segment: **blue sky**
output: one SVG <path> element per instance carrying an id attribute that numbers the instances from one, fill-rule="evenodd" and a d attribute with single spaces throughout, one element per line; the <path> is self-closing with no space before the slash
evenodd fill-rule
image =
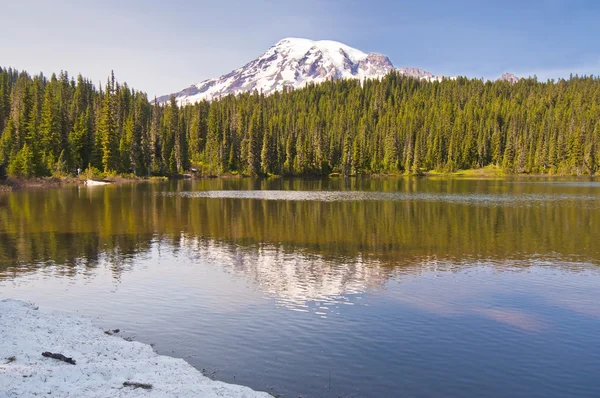
<path id="1" fill-rule="evenodd" d="M 541 79 L 567 77 L 571 73 L 600 75 L 600 2 L 580 0 L 429 1 L 287 0 L 240 1 L 236 0 L 202 1 L 106 0 L 102 1 L 72 0 L 34 1 L 30 0 L 0 1 L 0 40 L 0 65 L 25 69 L 31 73 L 67 70 L 73 75 L 80 73 L 96 81 L 104 81 L 113 68 L 118 79 L 154 96 L 176 91 L 207 78 L 219 76 L 245 64 L 285 36 L 337 40 L 366 52 L 378 52 L 389 56 L 394 65 L 418 67 L 440 75 L 495 78 L 507 71 L 521 76 L 536 75 Z"/>

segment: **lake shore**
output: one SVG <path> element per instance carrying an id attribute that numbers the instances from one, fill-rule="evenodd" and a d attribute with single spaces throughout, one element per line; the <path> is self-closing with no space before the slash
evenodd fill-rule
<path id="1" fill-rule="evenodd" d="M 64 314 L 41 311 L 33 305 L 20 301 L 7 299 L 0 302 L 0 397 L 14 397 L 50 394 L 54 396 L 101 397 L 107 396 L 116 397 L 209 397 L 267 398 L 272 396 L 264 392 L 257 392 L 247 387 L 211 380 L 182 359 L 159 355 L 149 345 L 138 342 L 128 341 L 104 331 L 87 319 Z M 74 360 L 75 365 L 41 355 L 46 351 L 62 354 Z"/>
<path id="2" fill-rule="evenodd" d="M 40 177 L 28 179 L 8 178 L 4 181 L 0 181 L 0 192 L 9 192 L 14 190 L 44 188 L 54 188 L 79 185 L 86 185 L 87 178 L 79 178 L 72 176 L 68 176 L 66 177 Z M 168 177 L 152 177 L 148 178 L 136 177 L 128 177 L 117 176 L 101 179 L 93 179 L 99 181 L 104 181 L 110 184 L 117 184 L 141 182 L 160 181 L 168 180 Z"/>
<path id="3" fill-rule="evenodd" d="M 339 173 L 333 173 L 322 176 L 291 176 L 271 175 L 263 178 L 298 178 L 302 179 L 327 178 L 371 178 L 375 179 L 386 178 L 448 178 L 481 179 L 526 178 L 554 179 L 567 178 L 598 178 L 598 175 L 581 175 L 577 176 L 558 174 L 506 174 L 500 168 L 493 166 L 487 166 L 482 168 L 462 170 L 451 172 L 424 171 L 418 175 L 380 173 L 345 176 Z M 0 192 L 34 188 L 51 188 L 86 184 L 87 179 L 73 176 L 63 177 L 39 177 L 28 179 L 23 179 L 10 177 L 0 182 Z M 225 174 L 216 176 L 195 174 L 179 175 L 173 176 L 138 177 L 131 175 L 114 175 L 103 178 L 94 178 L 94 180 L 115 184 L 162 181 L 182 179 L 237 179 L 254 178 L 248 175 L 234 174 Z"/>

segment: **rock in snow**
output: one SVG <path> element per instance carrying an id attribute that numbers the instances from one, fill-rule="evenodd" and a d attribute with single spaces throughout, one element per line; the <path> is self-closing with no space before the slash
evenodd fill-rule
<path id="1" fill-rule="evenodd" d="M 118 337 L 107 335 L 88 320 L 64 314 L 42 312 L 32 305 L 13 300 L 1 300 L 0 308 L 0 397 L 50 396 L 63 397 L 220 397 L 261 398 L 271 397 L 268 393 L 254 391 L 247 387 L 214 381 L 204 376 L 184 360 L 156 354 L 150 346 L 137 342 L 129 342 Z M 49 351 L 61 353 L 76 360 L 76 365 L 41 356 L 42 352 Z M 152 385 L 151 389 L 124 386 L 125 382 Z"/>
<path id="2" fill-rule="evenodd" d="M 223 96 L 256 90 L 267 95 L 285 88 L 299 88 L 311 83 L 319 83 L 329 80 L 352 78 L 356 79 L 381 78 L 394 69 L 401 74 L 428 80 L 440 80 L 432 74 L 418 68 L 395 68 L 387 56 L 378 54 L 368 54 L 338 42 L 325 40 L 319 41 L 297 38 L 287 38 L 280 41 L 259 57 L 244 66 L 218 78 L 203 81 L 174 94 L 180 104 L 194 103 L 203 100 L 211 100 Z M 159 103 L 167 102 L 171 95 L 166 95 L 157 99 Z"/>

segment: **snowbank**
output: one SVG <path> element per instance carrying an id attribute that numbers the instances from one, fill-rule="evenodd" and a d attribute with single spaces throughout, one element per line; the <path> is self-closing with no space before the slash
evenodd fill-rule
<path id="1" fill-rule="evenodd" d="M 67 397 L 224 397 L 263 398 L 271 396 L 267 393 L 254 391 L 249 388 L 211 380 L 204 376 L 184 360 L 156 354 L 150 346 L 137 342 L 129 342 L 118 337 L 106 334 L 88 320 L 63 314 L 40 312 L 35 306 L 14 300 L 1 300 L 0 305 L 0 397 L 44 396 Z M 46 358 L 41 355 L 44 350 L 74 358 L 76 366 L 51 358 Z M 152 384 L 151 390 L 123 386 L 124 382 Z"/>

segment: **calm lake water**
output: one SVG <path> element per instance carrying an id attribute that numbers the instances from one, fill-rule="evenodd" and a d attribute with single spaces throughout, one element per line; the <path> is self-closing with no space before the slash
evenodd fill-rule
<path id="1" fill-rule="evenodd" d="M 288 397 L 600 397 L 600 182 L 589 180 L 342 179 L 308 181 L 235 179 L 190 181 L 23 191 L 0 194 L 0 296 L 36 302 L 43 310 L 59 310 L 91 317 L 102 327 L 123 330 L 123 335 L 154 345 L 158 353 L 182 357 L 211 377 Z"/>

